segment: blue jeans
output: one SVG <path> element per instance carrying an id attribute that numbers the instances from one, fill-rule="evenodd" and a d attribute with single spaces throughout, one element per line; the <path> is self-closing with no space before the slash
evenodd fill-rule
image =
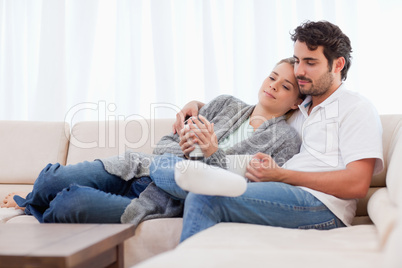
<path id="1" fill-rule="evenodd" d="M 100 161 L 95 161 L 91 162 L 84 162 L 73 165 L 64 166 L 59 164 L 49 164 L 42 170 L 34 184 L 32 192 L 28 194 L 25 199 L 18 196 L 13 197 L 20 207 L 25 207 L 25 213 L 36 217 L 40 222 L 49 223 L 120 223 L 120 218 L 126 208 L 130 203 L 132 199 L 138 197 L 139 195 L 151 181 L 148 177 L 127 181 L 108 173 Z"/>
<path id="2" fill-rule="evenodd" d="M 178 157 L 172 154 L 165 154 L 160 156 L 156 156 L 150 166 L 150 176 L 155 185 L 166 192 L 173 198 L 181 200 L 185 199 L 188 193 L 188 192 L 184 190 L 177 185 L 175 181 L 174 175 L 175 165 L 178 162 L 183 161 L 183 158 Z"/>
<path id="3" fill-rule="evenodd" d="M 242 195 L 238 197 L 211 196 L 188 193 L 180 188 L 176 183 L 174 179 L 174 164 L 183 159 L 171 155 L 169 156 L 166 155 L 155 158 L 151 166 L 151 171 L 150 176 L 157 186 L 176 198 L 185 199 L 183 222 L 183 229 L 181 237 L 181 242 L 189 237 L 220 222 L 229 222 L 248 223 L 273 226 L 277 226 L 289 228 L 312 229 L 331 229 L 345 226 L 326 206 L 311 194 L 298 187 L 278 182 L 270 182 L 248 183 L 246 192 Z"/>

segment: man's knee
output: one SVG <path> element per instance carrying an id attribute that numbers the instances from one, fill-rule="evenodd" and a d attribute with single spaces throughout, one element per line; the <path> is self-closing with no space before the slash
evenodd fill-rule
<path id="1" fill-rule="evenodd" d="M 202 195 L 193 193 L 189 193 L 186 198 L 185 201 L 185 207 L 188 206 L 193 206 L 191 207 L 200 206 L 208 206 L 209 208 L 213 208 L 219 201 L 219 197 L 215 196 Z"/>

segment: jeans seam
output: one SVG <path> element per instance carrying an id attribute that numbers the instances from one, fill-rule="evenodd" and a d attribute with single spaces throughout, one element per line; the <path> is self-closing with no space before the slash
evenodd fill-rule
<path id="1" fill-rule="evenodd" d="M 253 202 L 257 204 L 262 204 L 262 205 L 266 204 L 277 207 L 281 208 L 285 208 L 289 210 L 304 211 L 309 211 L 311 212 L 324 211 L 329 209 L 324 205 L 316 206 L 297 206 L 283 203 L 279 202 L 274 202 L 266 200 L 251 198 L 240 197 L 241 201 Z M 228 200 L 233 201 L 240 198 L 238 197 L 229 197 Z"/>
<path id="2" fill-rule="evenodd" d="M 298 227 L 298 229 L 313 229 L 324 230 L 333 229 L 338 227 L 336 223 L 336 219 L 334 218 L 331 219 L 327 221 L 315 224 L 303 225 Z"/>

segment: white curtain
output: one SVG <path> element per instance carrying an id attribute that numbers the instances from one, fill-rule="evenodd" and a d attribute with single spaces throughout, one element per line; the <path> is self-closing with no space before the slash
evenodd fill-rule
<path id="1" fill-rule="evenodd" d="M 263 80 L 277 61 L 293 55 L 293 47 L 289 33 L 302 22 L 308 20 L 328 20 L 338 25 L 351 38 L 353 49 L 353 63 L 346 83 L 350 89 L 361 93 L 373 102 L 380 113 L 402 113 L 397 96 L 402 89 L 399 79 L 399 66 L 402 61 L 400 49 L 400 27 L 402 23 L 402 1 L 394 0 L 161 0 L 0 0 L 0 120 L 15 120 L 64 121 L 71 123 L 83 120 L 123 119 L 130 116 L 147 117 L 173 117 L 181 106 L 193 99 L 208 101 L 220 94 L 231 94 L 249 103 L 256 103 L 258 90 Z"/>

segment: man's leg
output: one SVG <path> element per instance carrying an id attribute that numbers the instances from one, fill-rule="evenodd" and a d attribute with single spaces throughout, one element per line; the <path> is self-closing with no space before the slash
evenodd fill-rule
<path id="1" fill-rule="evenodd" d="M 262 182 L 260 183 L 249 183 L 246 192 L 242 195 L 238 197 L 229 197 L 198 195 L 191 193 L 186 197 L 183 220 L 183 229 L 181 239 L 183 241 L 189 237 L 220 222 L 232 222 L 247 223 L 294 228 L 301 228 L 330 229 L 338 227 L 345 226 L 328 208 L 311 194 L 297 187 L 282 183 L 274 182 Z"/>
<path id="2" fill-rule="evenodd" d="M 43 218 L 41 222 L 48 223 L 121 223 L 120 219 L 125 209 L 131 203 L 131 198 L 104 192 L 90 187 L 76 185 L 72 185 L 62 190 L 50 203 L 49 207 L 43 214 Z"/>

